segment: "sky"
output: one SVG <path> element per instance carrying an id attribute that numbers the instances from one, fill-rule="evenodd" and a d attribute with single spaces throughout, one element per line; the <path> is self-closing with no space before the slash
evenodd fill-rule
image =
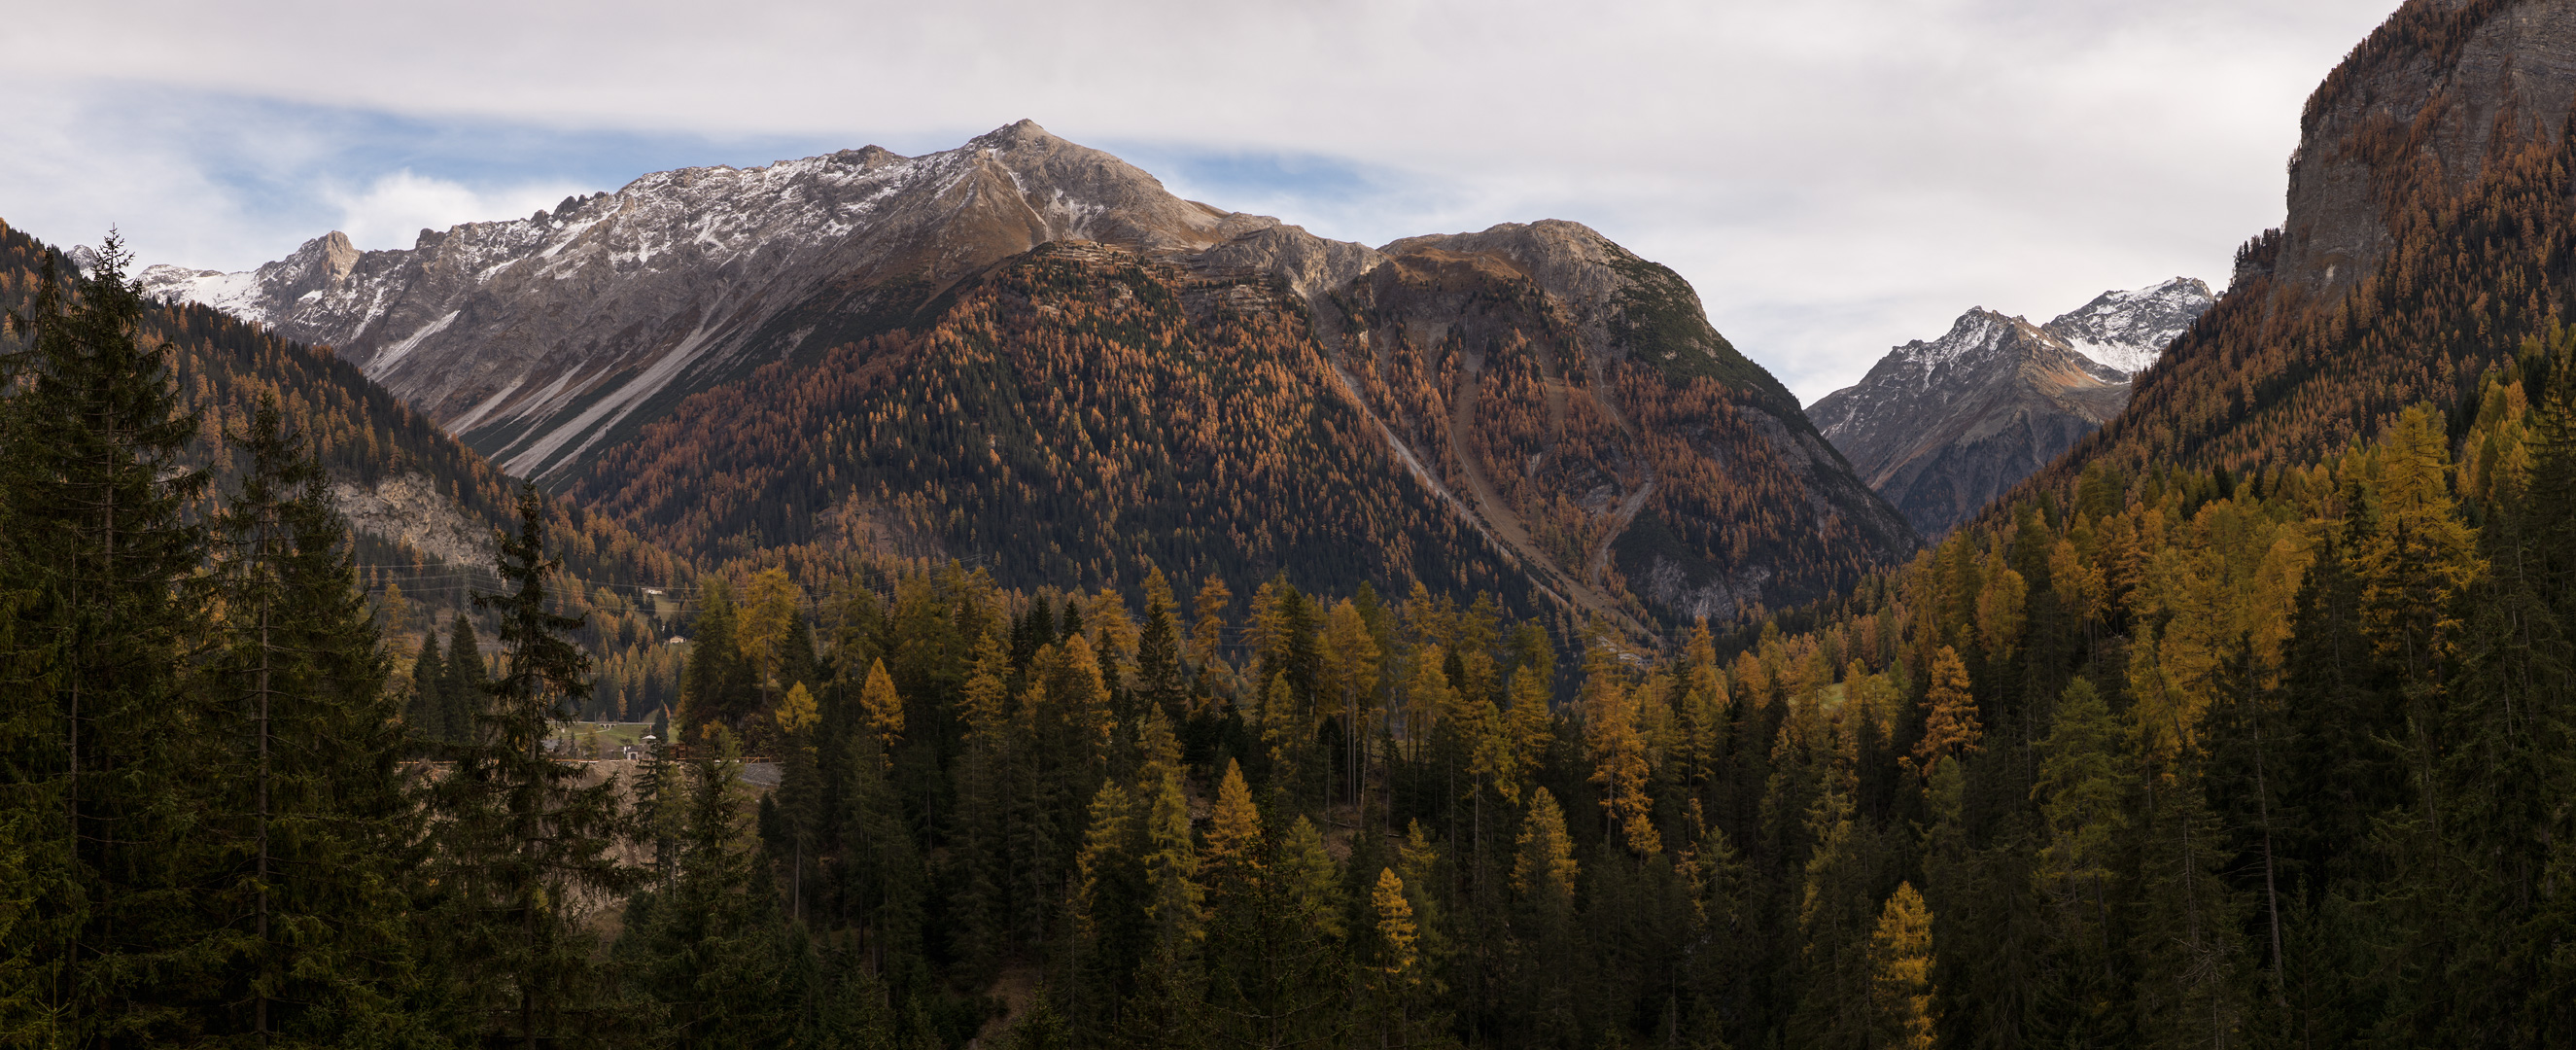
<path id="1" fill-rule="evenodd" d="M 1022 118 L 1138 164 L 1184 196 L 1366 243 L 1550 217 L 1580 221 L 1690 280 L 1719 330 L 1808 402 L 1857 379 L 1894 344 L 1936 336 L 1974 305 L 2044 320 L 2110 290 L 2191 275 L 2222 287 L 2235 246 L 2282 219 L 2285 169 L 2306 95 L 2397 0 L 1703 0 L 1635 3 L 1508 0 L 916 0 L 351 3 L 271 0 L 50 4 L 5 0 L 16 96 L 0 117 L 0 220 L 56 244 L 93 243 L 113 225 L 146 263 L 249 269 L 335 228 L 366 249 L 409 247 L 420 228 L 518 216 L 661 169 L 710 164 L 752 165 L 874 143 L 907 155 L 936 151 Z"/>

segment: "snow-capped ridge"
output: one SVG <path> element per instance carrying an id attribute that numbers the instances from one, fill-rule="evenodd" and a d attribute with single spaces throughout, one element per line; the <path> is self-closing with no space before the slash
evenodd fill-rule
<path id="1" fill-rule="evenodd" d="M 2154 362 L 2168 345 L 2214 304 L 2215 297 L 2205 281 L 2177 276 L 2140 289 L 2106 291 L 2087 304 L 2052 320 L 2042 327 L 2070 345 L 2077 352 L 2102 365 L 2133 377 Z"/>

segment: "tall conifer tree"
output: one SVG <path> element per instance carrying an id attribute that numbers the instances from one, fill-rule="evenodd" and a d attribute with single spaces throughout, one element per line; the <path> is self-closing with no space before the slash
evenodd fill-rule
<path id="1" fill-rule="evenodd" d="M 211 581 L 222 617 L 197 689 L 217 704 L 195 768 L 226 790 L 229 885 L 206 898 L 218 940 L 240 960 L 219 987 L 230 1004 L 208 1027 L 254 1036 L 265 1045 L 331 1046 L 418 1028 L 406 1011 L 416 978 L 404 930 L 405 888 L 418 826 L 394 765 L 402 745 L 374 623 L 350 565 L 346 527 L 330 503 L 327 477 L 300 436 L 287 434 L 275 403 L 264 399 L 245 433 L 228 437 L 244 454 L 250 468 L 213 523 L 225 556 L 216 562 Z"/>
<path id="2" fill-rule="evenodd" d="M 221 961 L 203 950 L 202 930 L 190 921 L 203 852 L 191 847 L 208 812 L 199 782 L 174 763 L 178 742 L 194 731 L 192 706 L 177 690 L 182 652 L 202 631 L 201 603 L 182 592 L 205 552 L 203 534 L 184 514 L 206 477 L 180 464 L 199 419 L 182 411 L 162 350 L 142 337 L 146 302 L 125 273 L 131 258 L 112 232 L 88 272 L 66 280 L 47 255 L 28 310 L 10 313 L 8 327 L 22 342 L 6 359 L 7 400 L 0 407 L 1 593 L 14 593 L 17 676 L 42 712 L 11 721 L 5 764 L 7 816 L 37 879 L 26 935 L 44 990 L 38 1013 L 54 1019 L 69 1043 L 150 1040 L 185 1031 L 193 1022 L 174 987 L 206 980 Z"/>
<path id="3" fill-rule="evenodd" d="M 579 787 L 582 768 L 553 758 L 544 747 L 554 721 L 577 711 L 589 695 L 589 658 L 569 638 L 584 620 L 553 611 L 547 581 L 562 565 L 547 553 L 545 507 L 530 486 L 518 497 L 519 532 L 500 539 L 498 572 L 509 590 L 473 596 L 476 604 L 497 614 L 502 651 L 498 676 L 485 688 L 486 704 L 471 739 L 455 747 L 456 766 L 431 789 L 438 853 L 432 872 L 439 888 L 435 920 L 450 947 L 468 1023 L 486 1043 L 531 1047 L 609 1030 L 613 1019 L 593 960 L 595 945 L 581 920 L 584 901 L 625 890 L 631 877 L 606 851 L 621 830 L 615 783 Z"/>

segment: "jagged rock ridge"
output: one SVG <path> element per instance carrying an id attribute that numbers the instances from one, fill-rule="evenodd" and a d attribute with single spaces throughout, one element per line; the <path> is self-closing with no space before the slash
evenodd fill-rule
<path id="1" fill-rule="evenodd" d="M 152 267 L 143 276 L 149 291 L 225 308 L 298 340 L 333 346 L 374 378 L 519 474 L 553 476 L 680 396 L 774 360 L 895 324 L 959 277 L 1053 239 L 1100 239 L 1160 249 L 1200 249 L 1276 220 L 1234 215 L 1172 197 L 1148 174 L 1022 121 L 947 152 L 906 159 L 876 146 L 749 169 L 693 168 L 648 175 L 613 193 L 579 197 L 526 218 L 423 231 L 414 249 L 358 253 L 336 232 L 248 275 Z"/>

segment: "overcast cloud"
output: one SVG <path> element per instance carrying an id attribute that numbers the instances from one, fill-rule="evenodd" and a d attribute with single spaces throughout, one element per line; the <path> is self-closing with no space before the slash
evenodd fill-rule
<path id="1" fill-rule="evenodd" d="M 2283 172 L 2305 95 L 2396 0 L 1791 0 L 1624 3 L 1409 0 L 706 3 L 328 2 L 40 4 L 10 0 L 5 21 L 19 96 L 0 116 L 0 217 L 46 240 L 89 243 L 115 222 L 146 261 L 247 269 L 333 227 L 369 248 L 407 247 L 419 227 L 509 217 L 669 166 L 763 163 L 873 142 L 906 154 L 942 149 L 1021 117 L 1138 163 L 1184 195 L 1366 243 L 1550 217 L 1582 221 L 1692 280 L 1718 328 L 1808 400 L 1854 380 L 1892 344 L 1935 335 L 1975 304 L 2044 320 L 2099 293 L 2185 274 L 2221 284 L 2234 246 L 2282 217 Z"/>

